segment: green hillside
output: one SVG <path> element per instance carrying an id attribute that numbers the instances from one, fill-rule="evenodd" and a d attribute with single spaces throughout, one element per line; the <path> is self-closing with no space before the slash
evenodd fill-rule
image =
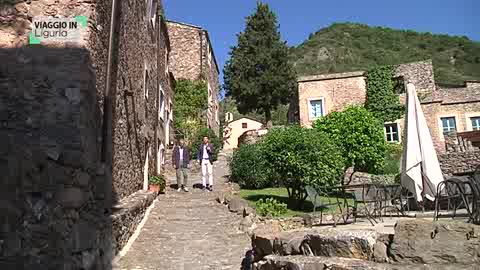
<path id="1" fill-rule="evenodd" d="M 370 27 L 366 25 L 349 23 L 337 23 L 310 35 L 309 39 L 296 47 L 291 48 L 291 56 L 299 75 L 311 75 L 315 74 L 361 70 L 366 70 L 376 65 L 399 64 L 429 59 L 433 60 L 436 82 L 457 84 L 467 80 L 480 80 L 480 42 L 474 42 L 465 37 L 442 35 L 436 35 L 428 33 L 420 33 L 412 31 L 396 30 L 380 27 Z"/>

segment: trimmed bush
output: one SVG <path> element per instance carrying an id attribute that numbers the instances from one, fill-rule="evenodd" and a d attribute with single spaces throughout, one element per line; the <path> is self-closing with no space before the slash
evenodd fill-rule
<path id="1" fill-rule="evenodd" d="M 317 130 L 327 133 L 334 141 L 339 143 L 342 148 L 346 163 L 346 167 L 354 166 L 355 171 L 367 172 L 374 174 L 381 172 L 384 167 L 386 147 L 383 128 L 383 124 L 370 112 L 362 106 L 350 106 L 345 111 L 339 112 L 333 112 L 315 122 L 313 126 Z"/>
<path id="2" fill-rule="evenodd" d="M 263 153 L 259 144 L 245 144 L 234 151 L 230 164 L 231 176 L 231 180 L 239 184 L 241 188 L 252 189 L 260 189 L 272 186 L 268 180 L 268 174 Z"/>
<path id="3" fill-rule="evenodd" d="M 280 180 L 287 189 L 289 197 L 297 208 L 306 200 L 305 186 L 309 185 L 318 186 L 329 186 L 339 184 L 340 179 L 343 174 L 345 166 L 345 160 L 342 154 L 341 148 L 334 143 L 325 133 L 312 129 L 308 129 L 297 126 L 293 126 L 285 128 L 273 129 L 266 135 L 261 144 L 268 170 L 272 178 Z"/>
<path id="4" fill-rule="evenodd" d="M 203 128 L 198 131 L 196 135 L 196 139 L 192 142 L 192 159 L 196 159 L 198 154 L 198 150 L 200 146 L 203 142 L 203 137 L 207 136 L 209 138 L 209 142 L 213 144 L 214 148 L 215 151 L 213 161 L 217 160 L 217 156 L 223 145 L 222 140 L 215 135 L 214 131 L 208 128 Z"/>

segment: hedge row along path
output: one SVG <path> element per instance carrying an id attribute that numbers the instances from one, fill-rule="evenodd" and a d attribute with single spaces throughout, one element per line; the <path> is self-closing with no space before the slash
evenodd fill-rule
<path id="1" fill-rule="evenodd" d="M 215 201 L 217 192 L 206 192 L 191 188 L 192 184 L 201 184 L 201 176 L 197 173 L 190 173 L 190 193 L 181 193 L 168 188 L 167 193 L 159 196 L 138 236 L 124 257 L 113 267 L 117 270 L 195 270 L 241 270 L 241 264 L 246 252 L 251 246 L 250 240 L 246 234 L 238 230 L 241 218 L 235 214 L 229 212 L 227 208 Z M 228 172 L 225 156 L 219 154 L 219 159 L 214 166 L 214 183 L 217 189 L 223 187 L 225 181 L 223 176 Z M 175 183 L 175 179 L 169 179 L 171 183 Z"/>

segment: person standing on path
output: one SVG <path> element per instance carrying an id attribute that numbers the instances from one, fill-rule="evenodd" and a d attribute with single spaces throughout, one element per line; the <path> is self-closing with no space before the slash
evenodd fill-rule
<path id="1" fill-rule="evenodd" d="M 180 139 L 178 145 L 174 146 L 172 157 L 172 163 L 176 171 L 176 175 L 178 187 L 178 191 L 182 191 L 188 192 L 188 187 L 187 189 L 188 181 L 188 171 L 190 159 L 190 153 L 189 149 L 185 145 L 183 139 Z"/>
<path id="2" fill-rule="evenodd" d="M 209 137 L 204 137 L 203 142 L 200 146 L 198 152 L 197 159 L 201 166 L 202 170 L 202 184 L 203 188 L 209 191 L 213 191 L 213 167 L 214 149 L 213 145 L 209 141 Z M 208 186 L 207 183 L 207 176 L 208 178 Z"/>

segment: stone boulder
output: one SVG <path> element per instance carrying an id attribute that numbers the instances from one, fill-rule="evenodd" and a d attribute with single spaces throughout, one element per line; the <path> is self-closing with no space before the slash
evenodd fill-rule
<path id="1" fill-rule="evenodd" d="M 390 246 L 389 251 L 391 259 L 398 263 L 445 264 L 480 265 L 480 226 L 470 224 L 460 221 L 441 221 L 435 222 L 428 220 L 415 219 L 411 220 L 400 220 L 395 227 L 395 234 Z"/>
<path id="2" fill-rule="evenodd" d="M 242 213 L 243 215 L 244 209 L 248 207 L 248 205 L 247 201 L 238 197 L 233 197 L 228 203 L 228 205 L 229 211 L 237 213 Z"/>
<path id="3" fill-rule="evenodd" d="M 474 270 L 478 269 L 478 265 L 471 265 L 467 266 L 459 265 L 447 265 L 443 264 L 423 265 L 420 264 L 416 265 L 397 265 L 376 263 L 374 262 L 357 259 L 336 257 L 322 257 L 300 256 L 282 256 L 270 255 L 263 260 L 253 264 L 253 270 L 332 270 L 330 269 L 339 270 L 421 270 L 456 270 L 460 269 L 465 270 Z"/>
<path id="4" fill-rule="evenodd" d="M 285 232 L 261 235 L 257 233 L 252 240 L 252 244 L 257 260 L 261 259 L 266 256 L 273 254 L 278 254 L 283 256 L 294 255 L 307 255 L 331 257 L 340 257 L 370 260 L 373 256 L 373 247 L 378 236 L 376 232 L 372 231 L 342 231 L 327 229 L 318 231 L 314 230 Z"/>

